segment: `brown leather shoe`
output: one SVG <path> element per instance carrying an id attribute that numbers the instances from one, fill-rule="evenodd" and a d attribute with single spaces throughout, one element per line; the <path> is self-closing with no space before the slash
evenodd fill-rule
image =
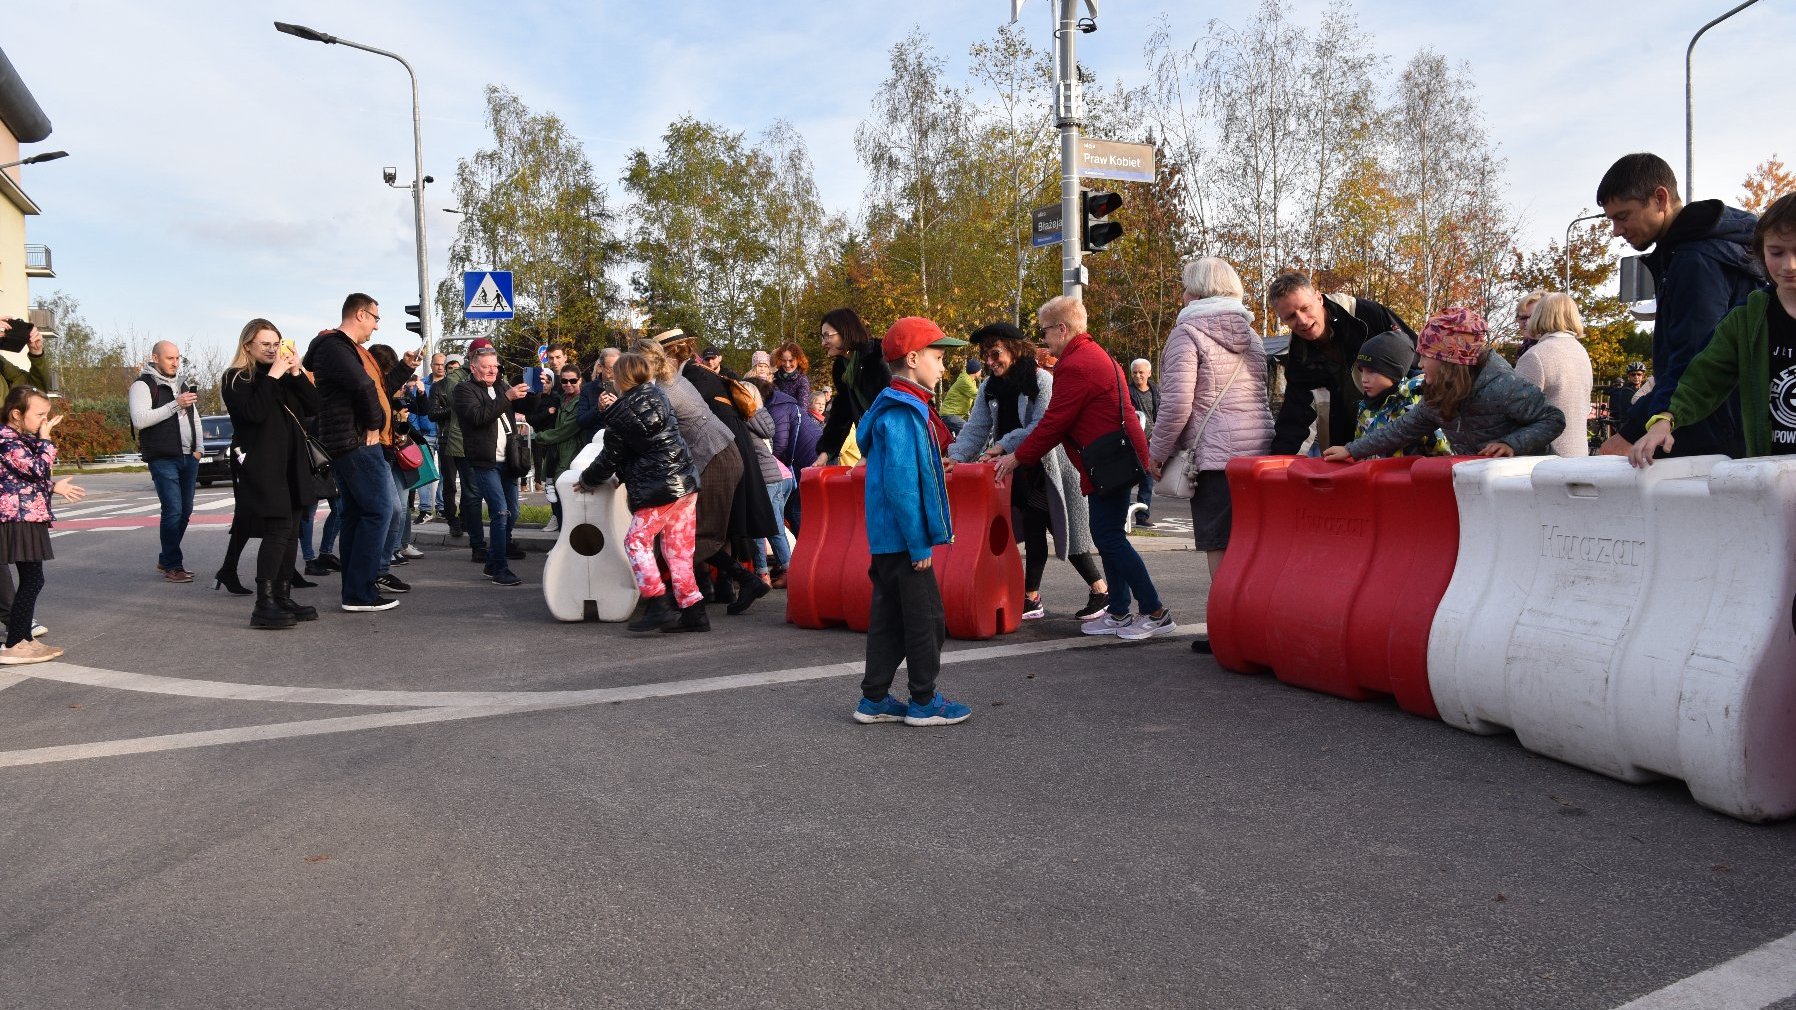
<path id="1" fill-rule="evenodd" d="M 195 580 L 193 574 L 181 567 L 178 566 L 164 570 L 165 581 L 172 583 L 189 583 Z"/>

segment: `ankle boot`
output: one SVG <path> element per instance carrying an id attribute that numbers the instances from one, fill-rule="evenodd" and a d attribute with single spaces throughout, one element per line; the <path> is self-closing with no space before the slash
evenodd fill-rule
<path id="1" fill-rule="evenodd" d="M 709 632 L 711 628 L 703 600 L 688 607 L 681 608 L 677 621 L 662 628 L 663 633 L 702 632 Z"/>
<path id="2" fill-rule="evenodd" d="M 251 621 L 252 628 L 265 629 L 283 629 L 293 627 L 296 623 L 296 618 L 276 602 L 274 596 L 274 584 L 269 580 L 256 580 L 256 602 Z"/>
<path id="3" fill-rule="evenodd" d="M 252 591 L 242 585 L 235 570 L 229 570 L 222 568 L 215 574 L 215 590 L 227 590 L 233 595 L 251 595 Z"/>
<path id="4" fill-rule="evenodd" d="M 290 597 L 291 585 L 285 581 L 275 581 L 273 593 L 276 604 L 283 610 L 300 622 L 317 620 L 318 612 L 315 607 L 298 603 Z"/>
<path id="5" fill-rule="evenodd" d="M 664 630 L 677 622 L 680 616 L 677 608 L 670 604 L 670 595 L 665 593 L 659 596 L 649 598 L 648 602 L 641 616 L 627 625 L 628 630 L 635 632 L 643 632 Z"/>
<path id="6" fill-rule="evenodd" d="M 720 572 L 736 585 L 736 600 L 726 606 L 726 613 L 733 616 L 743 614 L 758 600 L 771 591 L 768 585 L 764 583 L 750 570 L 737 563 L 733 563 L 726 568 L 720 566 Z"/>
<path id="7" fill-rule="evenodd" d="M 296 567 L 291 573 L 288 581 L 292 588 L 314 588 L 319 584 L 305 578 Z"/>

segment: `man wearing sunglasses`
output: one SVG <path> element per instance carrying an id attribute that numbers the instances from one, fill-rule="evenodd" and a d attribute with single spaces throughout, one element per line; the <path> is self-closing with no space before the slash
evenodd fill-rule
<path id="1" fill-rule="evenodd" d="M 574 458 L 586 440 L 582 439 L 578 411 L 582 382 L 578 366 L 565 363 L 559 370 L 555 393 L 545 393 L 541 400 L 542 406 L 527 419 L 536 433 L 535 442 L 542 450 L 543 457 L 540 469 L 553 513 L 550 521 L 544 528 L 546 532 L 559 532 L 562 518 L 562 505 L 557 496 L 555 482 L 559 475 L 571 466 Z"/>

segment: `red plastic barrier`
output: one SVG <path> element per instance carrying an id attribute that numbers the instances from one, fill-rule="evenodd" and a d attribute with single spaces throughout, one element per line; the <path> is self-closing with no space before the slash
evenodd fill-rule
<path id="1" fill-rule="evenodd" d="M 1012 528 L 1009 481 L 994 484 L 991 464 L 962 464 L 956 466 L 947 480 L 954 542 L 934 549 L 933 562 L 943 600 L 948 634 L 955 639 L 982 640 L 1016 631 L 1020 625 L 1024 593 L 1022 564 Z"/>
<path id="2" fill-rule="evenodd" d="M 871 600 L 871 586 L 867 573 L 872 563 L 864 525 L 864 472 L 857 468 L 836 466 L 805 468 L 800 475 L 800 494 L 803 505 L 803 525 L 788 566 L 787 621 L 804 628 L 819 629 L 845 624 L 865 632 Z"/>
<path id="3" fill-rule="evenodd" d="M 990 464 L 960 464 L 947 479 L 955 543 L 935 548 L 932 564 L 942 593 L 948 635 L 957 639 L 984 640 L 1019 628 L 1023 594 L 1022 565 L 1010 521 L 1009 484 L 994 485 Z M 865 468 L 828 467 L 804 469 L 800 479 L 805 522 L 788 567 L 787 622 L 813 629 L 842 625 L 859 632 L 867 631 L 871 603 L 870 552 L 864 524 Z"/>
<path id="4" fill-rule="evenodd" d="M 1439 718 L 1428 683 L 1427 654 L 1430 627 L 1457 560 L 1459 525 L 1451 473 L 1461 458 L 1399 458 L 1340 465 L 1303 457 L 1254 457 L 1231 460 L 1227 470 L 1233 513 L 1230 546 L 1209 595 L 1208 622 L 1213 654 L 1224 668 L 1246 673 L 1271 672 L 1283 682 L 1356 700 L 1389 694 L 1406 712 Z"/>

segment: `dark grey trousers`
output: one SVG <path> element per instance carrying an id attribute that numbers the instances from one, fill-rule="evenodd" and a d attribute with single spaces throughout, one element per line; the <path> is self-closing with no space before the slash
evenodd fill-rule
<path id="1" fill-rule="evenodd" d="M 901 660 L 907 663 L 910 700 L 924 705 L 934 696 L 942 648 L 946 638 L 945 613 L 934 570 L 915 571 L 906 553 L 874 554 L 869 574 L 873 587 L 862 690 L 865 697 L 876 700 L 887 696 Z"/>

